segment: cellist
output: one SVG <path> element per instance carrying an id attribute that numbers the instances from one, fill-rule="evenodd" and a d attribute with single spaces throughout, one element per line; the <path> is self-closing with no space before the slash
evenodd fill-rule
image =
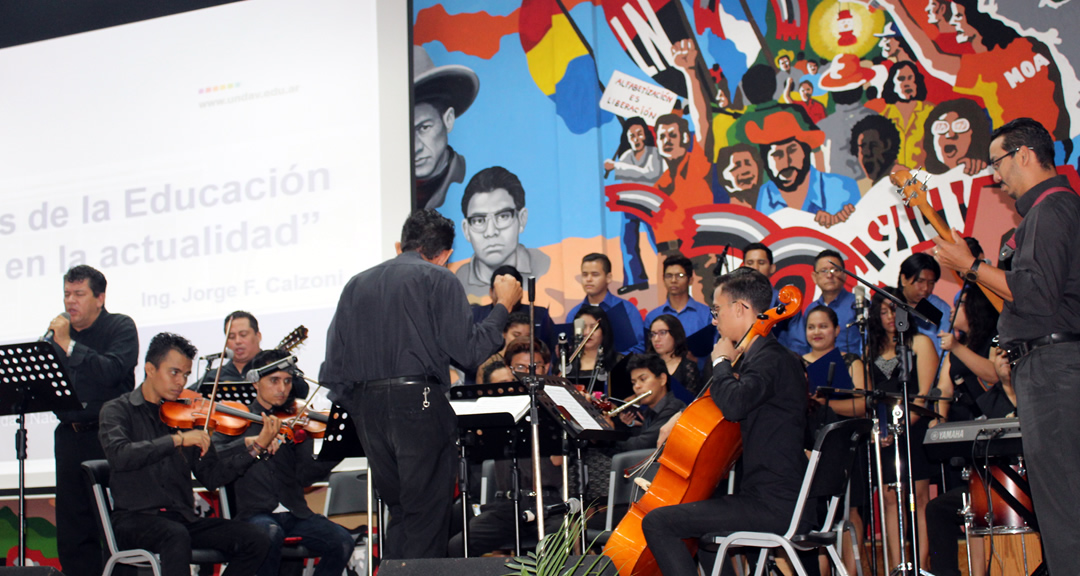
<path id="1" fill-rule="evenodd" d="M 765 276 L 753 269 L 741 268 L 718 278 L 712 306 L 713 323 L 721 336 L 712 352 L 713 374 L 709 384 L 712 398 L 727 419 L 739 423 L 743 444 L 742 483 L 737 494 L 716 496 L 709 500 L 656 508 L 645 516 L 642 527 L 648 546 L 664 576 L 694 576 L 698 573 L 693 557 L 682 540 L 716 532 L 743 530 L 785 532 L 793 512 L 807 461 L 803 448 L 807 392 L 806 378 L 800 359 L 777 342 L 774 336 L 759 337 L 740 349 L 735 347 L 754 325 L 758 315 L 769 309 L 773 297 L 771 284 Z M 807 566 L 816 566 L 816 561 L 808 561 Z"/>

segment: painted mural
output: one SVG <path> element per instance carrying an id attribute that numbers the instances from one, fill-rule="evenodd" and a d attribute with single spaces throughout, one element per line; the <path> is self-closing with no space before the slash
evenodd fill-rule
<path id="1" fill-rule="evenodd" d="M 434 208 L 460 224 L 451 265 L 474 302 L 486 300 L 491 271 L 506 263 L 538 278 L 538 303 L 549 306 L 556 321 L 584 297 L 578 275 L 583 254 L 605 252 L 614 263 L 612 289 L 645 311 L 664 301 L 661 261 L 679 251 L 694 262 L 699 297 L 710 299 L 707 283 L 725 250 L 731 265 L 738 265 L 744 245 L 762 241 L 775 251 L 775 283 L 815 289 L 810 277 L 813 256 L 829 247 L 846 255 L 846 266 L 881 284 L 896 284 L 901 260 L 930 246 L 936 232 L 919 208 L 905 205 L 888 175 L 903 167 L 926 185 L 928 205 L 962 235 L 976 237 L 991 254 L 1017 223 L 1011 200 L 995 187 L 987 151 L 991 130 L 1016 117 L 1033 116 L 1056 137 L 1059 170 L 1075 177 L 1080 80 L 1072 62 L 1080 62 L 1080 41 L 1058 29 L 1060 22 L 1079 21 L 1080 5 L 1069 1 L 1005 2 L 990 0 L 531 0 L 494 2 L 475 0 L 414 0 L 415 206 Z M 950 298 L 959 286 L 943 279 L 936 291 Z"/>

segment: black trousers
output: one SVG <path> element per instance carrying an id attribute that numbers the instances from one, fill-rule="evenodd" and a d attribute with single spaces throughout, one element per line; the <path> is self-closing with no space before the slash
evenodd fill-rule
<path id="1" fill-rule="evenodd" d="M 358 434 L 367 456 L 374 485 L 389 509 L 391 517 L 385 536 L 382 558 L 442 558 L 447 554 L 456 467 L 454 440 L 456 432 L 456 417 L 440 386 L 433 383 L 400 385 L 357 385 L 352 393 L 339 401 L 356 419 Z"/>
<path id="2" fill-rule="evenodd" d="M 215 518 L 204 518 L 188 524 L 179 514 L 171 513 L 149 514 L 124 512 L 114 512 L 113 517 L 113 526 L 119 545 L 123 548 L 141 548 L 159 554 L 163 576 L 189 576 L 192 548 L 214 549 L 223 552 L 229 559 L 227 568 L 222 572 L 222 576 L 247 576 L 256 574 L 266 555 L 270 545 L 267 534 L 259 526 L 245 522 Z"/>
<path id="3" fill-rule="evenodd" d="M 498 550 L 512 548 L 515 542 L 514 531 L 515 522 L 519 524 L 523 546 L 535 545 L 537 533 L 536 521 L 528 522 L 515 517 L 513 501 L 503 499 L 484 505 L 480 514 L 469 519 L 468 528 L 469 557 L 478 557 Z M 449 557 L 464 557 L 464 535 L 459 530 L 450 540 L 448 547 Z M 553 515 L 545 520 L 544 529 L 546 535 L 556 531 L 562 523 L 564 515 Z M 535 510 L 535 504 L 530 504 L 530 499 L 522 503 L 521 510 Z M 455 523 L 455 528 L 460 529 L 461 523 L 459 519 Z M 454 514 L 454 518 L 458 518 L 459 514 Z"/>
<path id="4" fill-rule="evenodd" d="M 930 564 L 929 568 L 935 576 L 960 576 L 958 553 L 958 540 L 963 537 L 962 526 L 963 520 L 959 513 L 963 505 L 963 496 L 969 489 L 965 486 L 952 489 L 930 501 L 927 505 L 925 514 L 929 546 L 928 552 Z M 981 558 L 976 561 L 982 562 Z"/>
<path id="5" fill-rule="evenodd" d="M 95 504 L 88 488 L 85 472 L 81 469 L 81 463 L 88 460 L 105 458 L 96 426 L 78 432 L 69 424 L 60 423 L 54 433 L 54 449 L 56 473 L 56 518 L 58 555 L 64 574 L 71 576 L 99 576 L 103 568 L 103 552 L 94 508 Z"/>
<path id="6" fill-rule="evenodd" d="M 1032 494 L 1032 499 L 1041 534 L 1046 564 L 1051 574 L 1080 574 L 1080 481 L 1080 429 L 1076 425 L 1076 407 L 1080 405 L 1080 341 L 1042 347 L 1021 358 L 1013 370 L 1012 379 L 1017 395 L 1018 411 L 1023 433 L 1022 442 Z"/>
<path id="7" fill-rule="evenodd" d="M 715 498 L 698 502 L 656 508 L 644 517 L 642 524 L 642 529 L 649 547 L 653 553 L 661 573 L 665 576 L 697 576 L 697 567 L 683 540 L 698 538 L 711 533 L 745 530 L 784 534 L 790 521 L 794 503 L 785 505 L 772 500 L 733 495 Z M 818 574 L 817 553 L 812 552 L 799 555 L 808 574 Z M 730 565 L 725 560 L 724 573 L 731 573 Z"/>

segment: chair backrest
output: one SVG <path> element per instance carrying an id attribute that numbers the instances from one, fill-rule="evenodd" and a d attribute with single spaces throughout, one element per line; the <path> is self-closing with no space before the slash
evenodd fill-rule
<path id="1" fill-rule="evenodd" d="M 328 516 L 360 513 L 368 511 L 367 490 L 368 471 L 341 471 L 330 474 L 328 491 L 324 515 Z"/>
<path id="2" fill-rule="evenodd" d="M 90 460 L 82 463 L 82 467 L 85 472 L 88 484 L 95 503 L 95 514 L 102 529 L 110 555 L 118 553 L 118 548 L 111 521 L 112 505 L 108 492 L 110 476 L 110 468 L 107 460 Z"/>
<path id="3" fill-rule="evenodd" d="M 830 498 L 828 513 L 823 526 L 829 526 L 832 522 L 838 502 L 846 493 L 848 480 L 856 458 L 858 447 L 871 431 L 872 423 L 869 419 L 862 418 L 844 420 L 826 425 L 818 431 L 812 453 L 809 460 L 792 519 L 785 537 L 790 538 L 797 531 L 808 498 Z"/>
<path id="4" fill-rule="evenodd" d="M 647 448 L 615 454 L 611 460 L 609 489 L 605 528 L 607 530 L 613 529 L 614 519 L 614 507 L 621 504 L 628 504 L 635 500 L 635 496 L 640 496 L 641 491 L 633 482 L 634 478 L 624 478 L 624 470 L 641 462 L 650 456 L 655 450 Z M 658 465 L 654 462 L 640 477 L 650 480 L 655 476 Z"/>

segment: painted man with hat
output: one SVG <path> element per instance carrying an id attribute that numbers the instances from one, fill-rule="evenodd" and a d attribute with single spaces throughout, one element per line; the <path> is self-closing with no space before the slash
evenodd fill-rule
<path id="1" fill-rule="evenodd" d="M 466 170 L 465 158 L 448 145 L 448 135 L 452 130 L 457 117 L 463 115 L 475 99 L 479 88 L 478 76 L 471 69 L 460 65 L 435 66 L 425 49 L 414 45 L 413 55 L 414 125 L 415 134 L 414 151 L 414 169 L 416 181 L 416 192 L 413 209 L 435 209 L 443 204 L 450 184 L 463 182 Z"/>
<path id="2" fill-rule="evenodd" d="M 799 85 L 798 84 L 804 73 L 792 65 L 794 54 L 791 50 L 785 49 L 780 49 L 775 59 L 775 63 L 777 68 L 776 77 L 776 88 L 773 97 L 774 100 L 779 100 L 785 92 L 785 87 L 790 79 L 792 87 Z"/>
<path id="3" fill-rule="evenodd" d="M 817 124 L 825 136 L 824 150 L 826 159 L 825 168 L 830 173 L 858 180 L 865 177 L 857 158 L 851 153 L 849 145 L 851 130 L 858 121 L 875 113 L 863 105 L 864 87 L 875 75 L 874 71 L 868 67 L 863 66 L 858 56 L 851 54 L 838 54 L 820 79 L 819 86 L 824 90 L 830 93 L 835 106 L 834 112 Z"/>
<path id="4" fill-rule="evenodd" d="M 780 110 L 769 115 L 759 122 L 752 121 L 745 127 L 748 141 L 758 145 L 770 180 L 760 190 L 756 210 L 767 215 L 786 207 L 794 208 L 815 214 L 815 221 L 828 228 L 849 218 L 861 196 L 855 181 L 848 177 L 820 172 L 811 166 L 811 153 L 825 142 L 825 133 L 815 128 L 806 128 L 791 110 Z"/>

